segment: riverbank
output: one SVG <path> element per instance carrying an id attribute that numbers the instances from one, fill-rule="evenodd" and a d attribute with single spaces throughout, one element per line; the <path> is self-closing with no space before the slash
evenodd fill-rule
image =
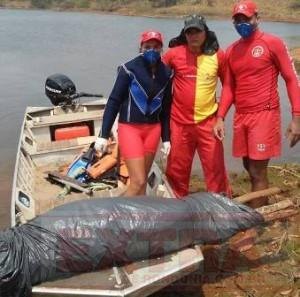
<path id="1" fill-rule="evenodd" d="M 291 50 L 291 54 L 294 60 L 295 67 L 297 72 L 298 72 L 299 75 L 300 71 L 300 48 L 295 48 Z"/>
<path id="2" fill-rule="evenodd" d="M 0 0 L 0 7 L 7 8 L 38 9 L 46 9 L 70 11 L 92 11 L 102 13 L 109 13 L 138 16 L 159 17 L 181 17 L 188 14 L 195 13 L 200 13 L 212 19 L 230 19 L 232 7 L 236 0 L 187 0 L 183 1 L 175 0 L 112 0 L 63 0 L 59 1 L 55 0 Z M 259 8 L 259 14 L 263 20 L 290 22 L 300 23 L 300 4 L 298 0 L 275 0 L 271 1 L 255 0 Z"/>
<path id="3" fill-rule="evenodd" d="M 181 296 L 198 297 L 218 297 L 248 296 L 257 297 L 261 296 L 268 297 L 298 297 L 300 293 L 300 271 L 299 267 L 300 259 L 300 213 L 297 216 L 277 221 L 257 227 L 258 234 L 255 245 L 249 250 L 241 253 L 233 249 L 230 242 L 222 245 L 207 245 L 203 247 L 204 259 L 204 270 L 191 274 L 151 297 Z M 269 198 L 272 203 L 287 199 L 291 199 L 296 205 L 300 206 L 300 164 L 277 164 L 269 166 L 269 173 L 270 187 L 276 186 L 281 189 L 282 193 Z M 248 175 L 244 172 L 239 174 L 231 173 L 230 180 L 234 196 L 240 196 L 250 191 L 250 183 Z M 194 176 L 191 182 L 191 191 L 204 190 L 204 183 Z"/>

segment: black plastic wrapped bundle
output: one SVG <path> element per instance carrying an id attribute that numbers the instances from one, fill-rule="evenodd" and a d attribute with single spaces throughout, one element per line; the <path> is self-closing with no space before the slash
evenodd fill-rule
<path id="1" fill-rule="evenodd" d="M 0 233 L 0 296 L 11 297 L 26 297 L 31 295 L 31 286 L 45 281 L 63 278 L 79 273 L 97 270 L 109 266 L 118 265 L 162 255 L 179 250 L 193 244 L 219 243 L 224 241 L 239 231 L 250 228 L 263 222 L 263 217 L 254 210 L 244 205 L 238 204 L 224 197 L 207 193 L 196 193 L 183 200 L 149 197 L 123 198 L 104 198 L 78 201 L 58 207 L 44 214 L 21 226 L 9 229 Z"/>

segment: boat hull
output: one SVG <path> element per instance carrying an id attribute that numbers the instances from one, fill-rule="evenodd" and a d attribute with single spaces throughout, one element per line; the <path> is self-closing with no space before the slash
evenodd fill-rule
<path id="1" fill-rule="evenodd" d="M 82 193 L 73 193 L 61 200 L 57 198 L 62 186 L 50 184 L 45 178 L 45 172 L 71 162 L 80 152 L 94 141 L 99 133 L 106 101 L 104 99 L 91 102 L 67 109 L 59 107 L 28 107 L 26 110 L 20 136 L 14 174 L 11 204 L 11 226 L 23 224 L 57 206 L 82 198 Z M 33 296 L 135 296 L 147 296 L 157 291 L 187 274 L 199 269 L 203 261 L 203 257 L 200 248 L 196 246 L 159 258 L 137 262 L 121 267 L 115 267 L 97 272 L 86 273 L 67 279 L 46 283 L 33 287 Z M 175 197 L 158 164 L 154 163 L 150 171 L 147 186 L 147 194 L 167 198 Z M 53 139 L 54 129 L 73 123 L 85 123 L 92 132 L 87 136 L 61 140 L 57 141 Z M 118 188 L 111 190 L 97 192 L 97 197 L 113 197 L 118 196 L 126 190 L 126 185 L 120 183 Z M 92 199 L 91 196 L 86 195 L 86 199 Z"/>

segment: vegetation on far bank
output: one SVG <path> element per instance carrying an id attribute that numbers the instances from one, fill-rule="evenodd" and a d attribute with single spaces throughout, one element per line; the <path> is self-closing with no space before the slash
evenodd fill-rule
<path id="1" fill-rule="evenodd" d="M 21 8 L 55 9 L 62 10 L 84 10 L 106 12 L 117 13 L 131 15 L 171 16 L 180 16 L 197 12 L 205 15 L 211 17 L 229 18 L 231 13 L 231 9 L 236 0 L 0 0 L 0 7 Z M 275 0 L 271 1 L 255 0 L 259 7 L 261 16 L 265 19 L 270 19 L 276 21 L 300 22 L 300 0 Z"/>

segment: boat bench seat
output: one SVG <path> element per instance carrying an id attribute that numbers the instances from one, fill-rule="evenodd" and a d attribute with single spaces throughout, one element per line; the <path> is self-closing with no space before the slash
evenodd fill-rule
<path id="1" fill-rule="evenodd" d="M 90 136 L 86 137 L 81 137 L 72 139 L 55 141 L 50 142 L 48 141 L 38 142 L 37 145 L 37 152 L 54 151 L 58 151 L 64 149 L 73 148 L 75 147 L 87 145 L 94 141 L 95 141 L 96 136 Z"/>
<path id="2" fill-rule="evenodd" d="M 64 114 L 53 116 L 40 117 L 35 119 L 35 121 L 32 121 L 30 126 L 32 129 L 42 127 L 55 125 L 59 125 L 77 122 L 82 122 L 94 120 L 102 120 L 103 115 L 103 111 L 88 111 L 88 112 L 76 114 Z"/>

